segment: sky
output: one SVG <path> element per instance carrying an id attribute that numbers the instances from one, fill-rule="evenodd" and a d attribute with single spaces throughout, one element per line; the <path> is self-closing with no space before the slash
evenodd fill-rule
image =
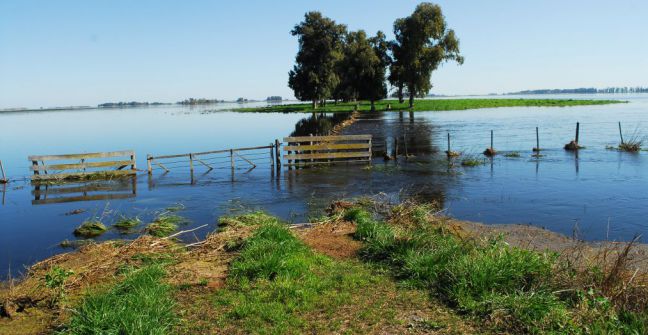
<path id="1" fill-rule="evenodd" d="M 381 29 L 391 39 L 394 19 L 410 15 L 419 1 L 346 0 L 322 1 L 296 0 L 281 1 L 119 0 L 104 1 L 70 0 L 0 0 L 0 108 L 90 105 L 111 101 L 147 101 L 176 102 L 190 97 L 232 100 L 241 97 L 258 100 L 275 94 L 292 99 L 293 93 L 287 86 L 288 71 L 293 67 L 298 41 L 289 33 L 307 11 L 316 10 L 353 30 L 365 29 L 370 35 Z M 625 86 L 648 86 L 648 0 L 609 1 L 593 0 L 499 0 L 495 1 L 451 0 L 435 2 L 442 6 L 449 27 L 456 31 L 466 62 L 461 66 L 449 62 L 432 74 L 432 93 L 454 95 L 501 93 L 528 89 Z"/>

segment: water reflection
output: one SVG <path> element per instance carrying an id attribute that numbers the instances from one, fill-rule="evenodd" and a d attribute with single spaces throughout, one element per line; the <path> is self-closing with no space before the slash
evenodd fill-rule
<path id="1" fill-rule="evenodd" d="M 32 204 L 37 205 L 65 203 L 87 201 L 103 201 L 132 198 L 137 195 L 137 175 L 108 180 L 79 181 L 75 182 L 32 182 L 32 189 L 31 193 L 33 197 Z"/>
<path id="2" fill-rule="evenodd" d="M 352 113 L 333 113 L 329 114 L 323 113 L 313 113 L 310 117 L 304 118 L 298 121 L 295 125 L 295 129 L 289 136 L 307 136 L 311 135 L 316 136 L 330 135 L 336 126 L 349 119 Z"/>

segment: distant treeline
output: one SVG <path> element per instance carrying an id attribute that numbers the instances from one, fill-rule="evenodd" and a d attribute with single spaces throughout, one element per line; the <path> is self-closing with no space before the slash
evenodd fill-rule
<path id="1" fill-rule="evenodd" d="M 648 87 L 611 87 L 602 89 L 592 88 L 586 88 L 564 89 L 549 89 L 531 90 L 527 90 L 516 92 L 507 93 L 508 95 L 527 94 L 585 94 L 608 93 L 648 93 Z"/>
<path id="2" fill-rule="evenodd" d="M 220 103 L 225 102 L 225 100 L 213 99 L 206 99 L 202 98 L 200 99 L 190 98 L 185 100 L 178 102 L 178 104 L 185 105 L 192 105 L 205 104 Z"/>
<path id="3" fill-rule="evenodd" d="M 103 103 L 98 105 L 98 108 L 112 108 L 131 107 L 152 106 L 165 105 L 169 105 L 169 103 L 155 102 L 150 103 L 148 102 L 138 102 L 132 101 L 134 102 L 113 102 Z"/>
<path id="4" fill-rule="evenodd" d="M 266 98 L 266 101 L 281 101 L 283 100 L 281 96 L 270 96 Z"/>

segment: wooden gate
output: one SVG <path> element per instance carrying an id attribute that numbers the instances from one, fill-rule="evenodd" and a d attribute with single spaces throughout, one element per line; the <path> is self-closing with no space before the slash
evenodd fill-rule
<path id="1" fill-rule="evenodd" d="M 325 164 L 354 163 L 370 163 L 372 156 L 372 135 L 345 135 L 343 136 L 308 136 L 288 137 L 284 138 L 285 145 L 283 149 L 286 153 L 283 157 L 287 166 L 292 167 L 301 167 Z"/>
<path id="2" fill-rule="evenodd" d="M 32 180 L 53 180 L 109 178 L 126 175 L 131 175 L 136 173 L 136 161 L 134 151 L 117 151 L 113 152 L 104 152 L 80 154 L 29 156 L 28 160 L 32 162 L 31 170 L 33 171 Z M 49 163 L 55 161 L 54 165 Z"/>

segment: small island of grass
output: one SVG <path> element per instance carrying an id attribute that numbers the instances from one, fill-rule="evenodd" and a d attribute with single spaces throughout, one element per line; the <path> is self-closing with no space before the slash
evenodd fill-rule
<path id="1" fill-rule="evenodd" d="M 439 99 L 417 100 L 411 111 L 446 111 L 488 108 L 509 107 L 564 107 L 590 105 L 601 105 L 621 103 L 626 103 L 626 101 L 616 100 L 599 100 L 595 99 L 591 100 L 571 99 L 510 99 L 472 98 L 470 99 Z M 313 110 L 311 103 L 302 103 L 243 108 L 236 109 L 236 111 L 243 112 L 278 112 L 282 113 L 297 112 L 305 113 L 314 112 L 328 113 L 337 112 L 371 111 L 371 104 L 367 101 L 359 102 L 344 102 L 336 103 L 330 102 Z M 375 111 L 397 111 L 410 110 L 408 102 L 399 103 L 398 100 L 383 100 L 375 102 Z"/>

